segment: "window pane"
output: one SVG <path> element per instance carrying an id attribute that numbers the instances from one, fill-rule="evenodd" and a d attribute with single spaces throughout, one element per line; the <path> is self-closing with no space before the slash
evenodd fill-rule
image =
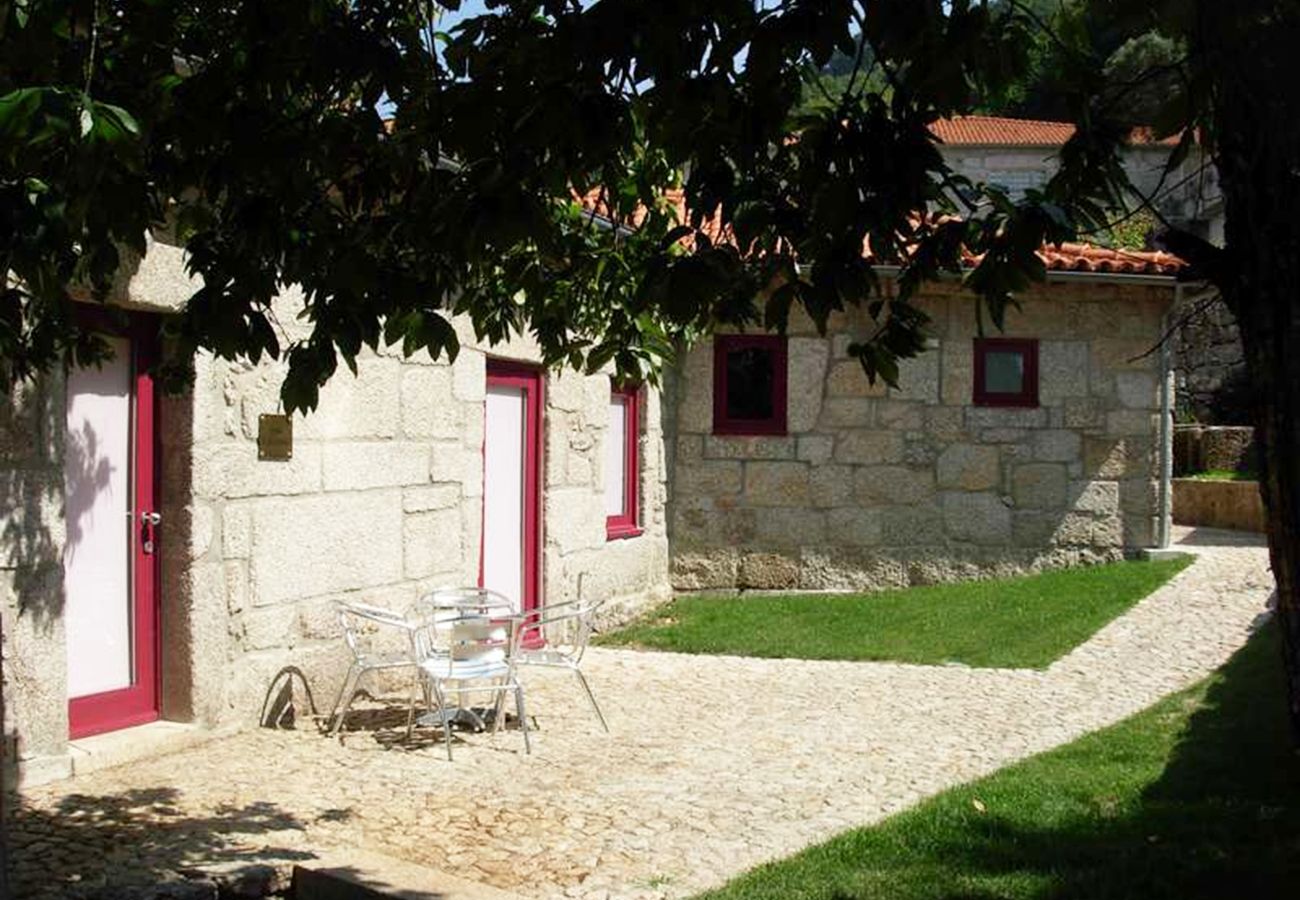
<path id="1" fill-rule="evenodd" d="M 773 355 L 770 350 L 762 348 L 745 348 L 727 352 L 727 379 L 726 414 L 729 419 L 752 420 L 770 420 L 774 415 L 773 404 L 774 378 Z"/>
<path id="2" fill-rule="evenodd" d="M 1021 394 L 1024 390 L 1025 362 L 1023 353 L 1019 351 L 991 351 L 985 353 L 984 374 L 984 390 L 989 393 L 1004 394 Z"/>
<path id="3" fill-rule="evenodd" d="M 619 396 L 611 398 L 609 409 L 609 427 L 605 444 L 605 508 L 607 516 L 615 516 L 624 514 L 626 475 L 625 469 L 627 428 L 627 398 Z"/>

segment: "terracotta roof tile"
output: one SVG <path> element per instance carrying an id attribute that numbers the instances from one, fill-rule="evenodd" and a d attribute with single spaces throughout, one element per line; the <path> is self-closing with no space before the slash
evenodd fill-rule
<path id="1" fill-rule="evenodd" d="M 930 127 L 932 133 L 946 145 L 959 146 L 1060 147 L 1074 134 L 1075 125 L 1065 122 L 985 116 L 960 116 L 935 121 Z M 1132 142 L 1138 144 L 1157 143 L 1171 145 L 1178 143 L 1176 136 L 1157 141 L 1149 128 L 1136 128 L 1131 135 Z"/>

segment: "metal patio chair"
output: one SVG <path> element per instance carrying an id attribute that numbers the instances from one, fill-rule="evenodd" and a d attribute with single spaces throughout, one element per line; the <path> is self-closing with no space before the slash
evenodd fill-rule
<path id="1" fill-rule="evenodd" d="M 451 725 L 467 717 L 482 728 L 482 718 L 463 704 L 466 696 L 485 693 L 493 697 L 493 734 L 499 731 L 505 719 L 504 706 L 507 694 L 513 694 L 526 752 L 532 752 L 525 710 L 524 690 L 516 676 L 522 618 L 503 595 L 477 588 L 439 589 L 421 599 L 425 617 L 414 633 L 414 645 L 422 680 L 431 692 L 437 709 L 419 719 L 419 724 L 437 724 L 442 727 L 449 761 L 453 759 Z"/>
<path id="2" fill-rule="evenodd" d="M 408 667 L 412 672 L 412 691 L 408 715 L 408 731 L 421 685 L 418 662 L 415 652 L 415 625 L 406 616 L 389 609 L 359 602 L 346 601 L 338 603 L 338 614 L 344 640 L 353 657 L 330 718 L 330 736 L 337 736 L 358 690 L 363 677 L 372 672 Z M 376 648 L 371 638 L 372 632 L 393 632 L 395 647 Z"/>
<path id="3" fill-rule="evenodd" d="M 583 598 L 583 576 L 579 575 L 577 599 L 554 603 L 529 611 L 522 616 L 523 634 L 518 661 L 519 666 L 558 668 L 572 670 L 606 733 L 610 729 L 581 668 L 581 663 L 594 629 L 595 617 L 604 601 L 587 602 Z"/>

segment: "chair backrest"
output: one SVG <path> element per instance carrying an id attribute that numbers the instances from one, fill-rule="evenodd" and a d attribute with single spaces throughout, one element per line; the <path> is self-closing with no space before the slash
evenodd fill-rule
<path id="1" fill-rule="evenodd" d="M 412 624 L 405 616 L 390 609 L 355 601 L 340 601 L 338 605 L 338 615 L 345 642 L 355 659 L 361 660 L 371 649 L 370 636 L 382 628 L 394 630 L 401 633 L 406 643 L 409 644 L 412 632 Z"/>
<path id="2" fill-rule="evenodd" d="M 433 591 L 421 598 L 422 623 L 416 632 L 416 651 L 422 659 L 442 658 L 447 660 L 449 671 L 454 665 L 475 662 L 489 663 L 513 660 L 519 641 L 519 618 L 509 600 L 497 592 L 478 588 L 446 588 Z"/>
<path id="3" fill-rule="evenodd" d="M 577 662 L 584 654 L 594 630 L 595 617 L 601 602 L 589 603 L 581 601 L 569 601 L 556 604 L 549 604 L 522 617 L 523 626 L 531 634 L 539 634 L 547 649 L 561 654 Z"/>

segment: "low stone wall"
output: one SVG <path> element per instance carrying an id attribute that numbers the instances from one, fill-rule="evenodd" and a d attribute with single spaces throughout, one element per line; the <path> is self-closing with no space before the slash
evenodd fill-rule
<path id="1" fill-rule="evenodd" d="M 1259 532 L 1266 532 L 1266 518 L 1258 483 L 1254 481 L 1221 481 L 1177 478 L 1172 480 L 1173 519 L 1176 524 Z"/>
<path id="2" fill-rule="evenodd" d="M 1174 471 L 1176 475 L 1185 475 L 1214 470 L 1249 472 L 1256 468 L 1258 459 L 1253 427 L 1244 426 L 1177 425 L 1174 434 Z"/>

